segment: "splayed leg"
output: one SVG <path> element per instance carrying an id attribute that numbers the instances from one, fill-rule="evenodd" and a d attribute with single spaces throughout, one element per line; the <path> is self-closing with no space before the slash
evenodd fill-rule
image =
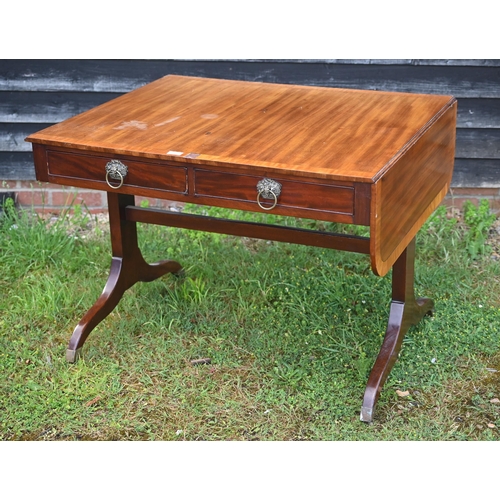
<path id="1" fill-rule="evenodd" d="M 176 261 L 166 260 L 151 264 L 146 263 L 138 246 L 136 222 L 124 220 L 123 214 L 126 206 L 134 204 L 134 196 L 112 193 L 108 193 L 108 204 L 112 249 L 112 259 L 109 277 L 102 293 L 98 299 L 82 319 L 75 329 L 70 340 L 66 355 L 67 362 L 76 362 L 84 342 L 92 330 L 106 317 L 111 313 L 122 297 L 125 291 L 139 281 L 150 282 L 168 273 L 180 274 L 183 267 Z"/>
<path id="2" fill-rule="evenodd" d="M 410 326 L 415 325 L 421 320 L 423 316 L 432 312 L 434 304 L 431 299 L 423 298 L 415 299 L 414 292 L 414 271 L 415 249 L 415 240 L 414 238 L 393 266 L 392 281 L 392 297 L 388 325 L 383 343 L 369 377 L 365 392 L 361 410 L 360 419 L 365 422 L 372 422 L 374 410 L 382 388 L 399 354 L 403 339 Z"/>

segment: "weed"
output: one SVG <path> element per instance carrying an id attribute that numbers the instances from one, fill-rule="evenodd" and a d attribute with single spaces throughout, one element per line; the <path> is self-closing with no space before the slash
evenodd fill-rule
<path id="1" fill-rule="evenodd" d="M 463 216 L 464 222 L 468 227 L 464 237 L 466 249 L 471 258 L 475 259 L 480 255 L 487 253 L 491 249 L 486 243 L 489 231 L 496 218 L 495 214 L 491 213 L 488 200 L 482 199 L 477 206 L 468 200 L 464 203 L 463 210 Z"/>

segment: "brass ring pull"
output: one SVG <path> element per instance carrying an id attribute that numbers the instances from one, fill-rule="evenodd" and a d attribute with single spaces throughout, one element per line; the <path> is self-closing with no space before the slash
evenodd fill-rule
<path id="1" fill-rule="evenodd" d="M 122 187 L 124 180 L 123 176 L 120 172 L 116 172 L 116 175 L 119 176 L 120 183 L 117 185 L 116 186 L 111 184 L 109 180 L 110 174 L 109 170 L 107 173 L 106 171 L 106 178 L 105 178 L 107 185 L 113 189 L 118 189 L 121 187 Z"/>
<path id="2" fill-rule="evenodd" d="M 124 182 L 124 179 L 128 172 L 128 167 L 119 160 L 112 160 L 107 163 L 105 168 L 106 172 L 105 180 L 109 187 L 113 189 L 117 189 L 121 188 Z M 110 179 L 119 180 L 119 184 L 115 185 L 111 184 Z"/>
<path id="3" fill-rule="evenodd" d="M 277 204 L 278 199 L 277 198 L 276 194 L 272 191 L 270 191 L 274 198 L 274 202 L 270 207 L 266 207 L 261 204 L 260 199 L 260 198 L 264 191 L 259 191 L 257 197 L 257 202 L 260 208 L 264 210 L 272 210 Z"/>
<path id="4" fill-rule="evenodd" d="M 278 182 L 272 179 L 264 178 L 257 183 L 257 203 L 261 209 L 269 211 L 276 207 L 278 202 L 278 198 L 281 193 L 282 185 Z M 261 202 L 261 198 L 266 199 L 273 200 L 273 204 L 269 207 L 263 206 Z"/>

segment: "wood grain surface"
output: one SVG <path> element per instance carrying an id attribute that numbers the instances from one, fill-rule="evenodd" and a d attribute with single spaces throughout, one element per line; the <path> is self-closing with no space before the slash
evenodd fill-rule
<path id="1" fill-rule="evenodd" d="M 266 167 L 270 169 L 283 169 L 306 175 L 313 173 L 316 177 L 372 183 L 388 163 L 424 131 L 434 116 L 450 105 L 450 96 L 412 94 L 271 84 L 174 76 L 170 75 L 70 119 L 29 136 L 28 141 L 112 153 L 223 166 Z"/>
<path id="2" fill-rule="evenodd" d="M 394 160 L 394 167 L 389 169 L 372 187 L 371 242 L 372 269 L 381 276 L 386 274 L 429 216 L 439 205 L 445 196 L 450 186 L 453 170 L 455 142 L 456 103 L 442 114 L 409 150 Z"/>

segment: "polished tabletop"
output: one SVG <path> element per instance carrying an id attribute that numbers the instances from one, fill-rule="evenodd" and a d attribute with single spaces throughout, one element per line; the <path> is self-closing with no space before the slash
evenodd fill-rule
<path id="1" fill-rule="evenodd" d="M 30 136 L 31 142 L 58 145 L 64 144 L 79 149 L 148 157 L 217 165 L 257 166 L 294 171 L 297 175 L 314 173 L 317 177 L 364 182 L 375 182 L 391 164 L 429 128 L 434 120 L 447 110 L 454 99 L 449 96 L 414 94 L 288 85 L 188 77 L 169 75 L 104 104 Z"/>

